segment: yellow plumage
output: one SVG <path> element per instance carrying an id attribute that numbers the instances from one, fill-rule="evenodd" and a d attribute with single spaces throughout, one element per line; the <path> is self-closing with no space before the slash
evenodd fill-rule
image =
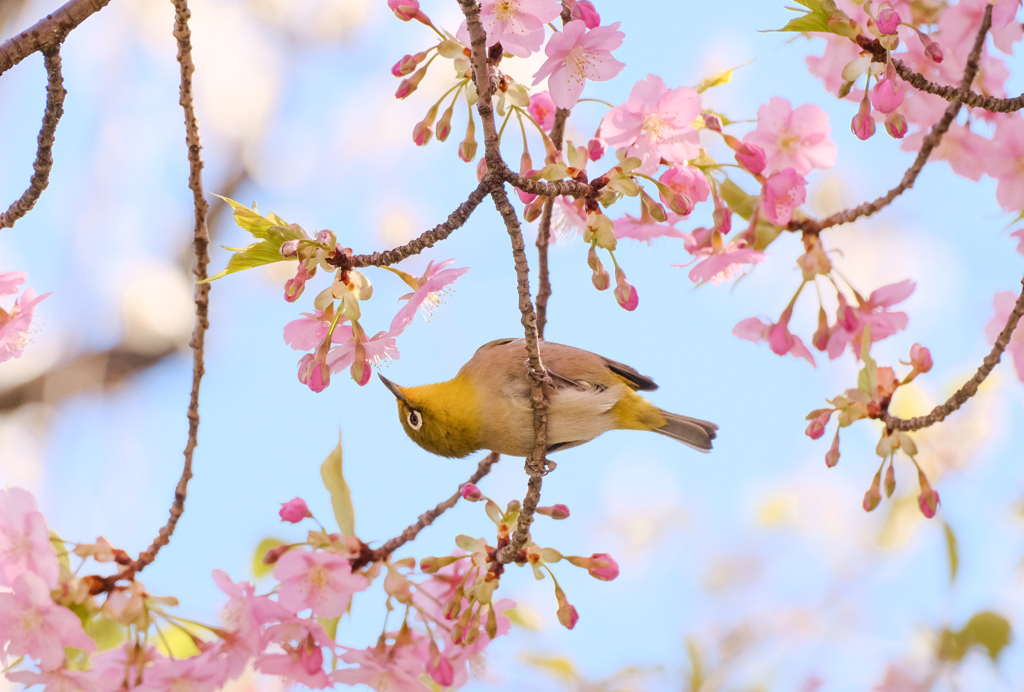
<path id="1" fill-rule="evenodd" d="M 427 451 L 443 456 L 460 458 L 481 449 L 512 456 L 527 456 L 533 451 L 534 433 L 525 339 L 500 339 L 483 345 L 450 381 L 413 387 L 401 387 L 381 377 L 398 400 L 400 420 L 408 436 Z M 548 431 L 549 452 L 580 445 L 609 430 L 626 429 L 652 431 L 664 434 L 702 451 L 710 450 L 717 426 L 709 422 L 669 413 L 653 405 L 636 391 L 656 389 L 658 385 L 632 368 L 581 349 L 541 341 L 541 359 L 553 382 L 549 388 Z"/>

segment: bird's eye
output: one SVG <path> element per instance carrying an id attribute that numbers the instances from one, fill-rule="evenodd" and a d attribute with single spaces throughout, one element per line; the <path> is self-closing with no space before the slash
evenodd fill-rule
<path id="1" fill-rule="evenodd" d="M 411 427 L 415 430 L 419 430 L 421 428 L 423 421 L 421 414 L 415 410 L 411 410 L 408 415 L 408 422 Z"/>

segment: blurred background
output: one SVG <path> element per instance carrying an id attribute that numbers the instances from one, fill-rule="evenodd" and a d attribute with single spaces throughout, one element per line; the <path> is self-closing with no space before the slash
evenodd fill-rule
<path id="1" fill-rule="evenodd" d="M 920 517 L 914 469 L 897 462 L 897 495 L 867 515 L 860 504 L 877 466 L 875 425 L 865 422 L 844 431 L 841 461 L 831 470 L 823 462 L 833 428 L 818 442 L 804 437 L 805 415 L 857 381 L 853 357 L 810 365 L 731 336 L 732 327 L 747 316 L 776 320 L 798 284 L 799 238 L 781 237 L 751 275 L 729 284 L 695 288 L 678 265 L 690 260 L 678 239 L 620 242 L 617 257 L 641 296 L 638 310 L 628 313 L 591 286 L 583 241 L 562 237 L 551 247 L 552 295 L 546 336 L 631 364 L 662 386 L 650 399 L 663 408 L 715 421 L 722 427 L 713 453 L 704 457 L 660 436 L 618 432 L 555 456 L 559 468 L 544 481 L 542 504 L 567 503 L 573 514 L 567 522 L 538 517 L 533 539 L 568 554 L 611 553 L 622 575 L 608 584 L 562 564 L 555 573 L 581 618 L 573 632 L 558 626 L 551 582 L 512 568 L 500 591 L 519 602 L 521 626 L 492 646 L 468 689 L 613 690 L 864 690 L 887 681 L 890 689 L 1019 689 L 1024 682 L 1024 652 L 1017 636 L 994 662 L 978 647 L 953 666 L 937 659 L 940 634 L 987 610 L 1023 624 L 1024 389 L 1005 362 L 964 410 L 917 437 L 921 462 L 943 499 L 935 519 Z M 26 271 L 29 287 L 55 293 L 36 310 L 36 331 L 23 357 L 0 365 L 0 484 L 32 490 L 52 529 L 68 540 L 90 542 L 101 535 L 133 554 L 145 548 L 165 521 L 181 466 L 191 372 L 192 214 L 170 3 L 114 2 L 71 34 L 62 53 L 67 94 L 49 187 L 30 215 L 0 234 L 0 271 Z M 437 65 L 410 98 L 397 102 L 391 65 L 435 42 L 426 26 L 398 22 L 383 3 L 366 0 L 195 0 L 191 5 L 206 190 L 276 213 L 312 233 L 328 227 L 358 253 L 393 247 L 444 220 L 476 184 L 475 167 L 456 158 L 466 116 L 458 108 L 449 142 L 414 147 L 411 130 L 450 82 L 448 67 Z M 479 458 L 452 461 L 430 456 L 405 437 L 396 416 L 394 398 L 375 378 L 361 389 L 340 373 L 317 395 L 296 381 L 297 353 L 283 343 L 282 326 L 306 310 L 328 281 L 321 272 L 294 305 L 281 299 L 290 264 L 232 275 L 213 284 L 198 448 L 184 516 L 170 545 L 141 576 L 151 594 L 179 596 L 182 616 L 213 623 L 224 598 L 209 576 L 215 568 L 250 579 L 254 550 L 263 537 L 302 541 L 306 528 L 280 523 L 278 504 L 300 495 L 329 527 L 334 521 L 318 468 L 341 434 L 360 538 L 378 543 L 396 534 L 467 479 Z M 907 278 L 916 279 L 908 329 L 874 347 L 879 364 L 895 365 L 916 341 L 930 347 L 936 368 L 897 395 L 895 413 L 922 415 L 970 376 L 990 347 L 983 334 L 996 290 L 1018 290 L 1024 263 L 994 198 L 995 182 L 958 179 L 942 162 L 929 164 L 912 191 L 875 217 L 823 235 L 837 266 L 864 292 Z M 805 56 L 822 53 L 823 41 L 770 32 L 793 16 L 779 3 L 659 3 L 598 5 L 604 24 L 620 20 L 627 39 L 614 56 L 628 66 L 616 81 L 588 84 L 584 95 L 618 104 L 651 72 L 673 89 L 741 64 L 731 83 L 706 92 L 704 105 L 742 122 L 775 95 L 829 112 L 840 165 L 811 174 L 807 210 L 820 215 L 873 198 L 893 186 L 913 159 L 882 131 L 863 143 L 848 131 L 856 105 L 839 101 L 805 71 Z M 380 371 L 405 386 L 450 378 L 484 341 L 521 334 L 508 236 L 486 200 L 463 229 L 400 267 L 418 276 L 431 259 L 471 267 L 427 323 L 419 318 L 398 340 L 401 358 Z M 35 54 L 0 79 L 0 200 L 12 201 L 27 187 L 45 95 L 43 59 Z M 482 506 L 461 503 L 395 556 L 448 554 L 457 533 L 494 537 Z M 378 588 L 357 596 L 338 640 L 355 648 L 373 645 L 384 621 L 383 594 Z M 393 274 L 369 268 L 376 294 L 362 309 L 368 334 L 386 329 L 407 289 Z M 211 194 L 212 273 L 225 266 L 229 247 L 252 242 Z M 60 5 L 56 0 L 0 1 L 0 37 L 11 37 Z M 526 492 L 521 459 L 504 458 L 480 487 L 502 505 Z M 591 136 L 607 107 L 584 102 L 576 108 L 566 137 L 580 143 Z M 436 24 L 454 32 L 461 19 L 455 2 L 423 5 Z M 797 306 L 793 329 L 808 341 L 818 310 L 808 297 Z M 1021 60 L 1010 56 L 1009 95 L 1024 91 Z M 507 70 L 527 85 L 542 60 L 536 58 Z M 710 224 L 710 205 L 701 205 L 682 230 Z M 520 135 L 510 129 L 507 159 L 516 167 Z M 273 679 L 243 683 L 275 690 Z"/>

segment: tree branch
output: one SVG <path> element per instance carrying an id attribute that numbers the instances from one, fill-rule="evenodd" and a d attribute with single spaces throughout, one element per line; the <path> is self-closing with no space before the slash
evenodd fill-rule
<path id="1" fill-rule="evenodd" d="M 551 197 L 561 196 L 582 197 L 590 197 L 597 194 L 597 190 L 590 184 L 572 180 L 562 180 L 548 183 L 531 179 L 513 171 L 502 163 L 500 167 L 502 178 L 516 187 L 528 193 Z"/>
<path id="2" fill-rule="evenodd" d="M 521 318 L 525 333 L 529 378 L 532 384 L 531 401 L 534 413 L 535 444 L 532 454 L 526 459 L 525 466 L 530 478 L 515 531 L 508 546 L 499 546 L 496 564 L 500 565 L 516 560 L 528 540 L 530 527 L 540 496 L 541 483 L 548 463 L 545 457 L 547 448 L 547 413 L 548 401 L 543 385 L 550 380 L 541 362 L 536 315 L 531 298 L 529 283 L 529 269 L 519 220 L 502 184 L 491 188 L 491 195 L 497 209 L 503 219 L 511 241 L 516 270 Z M 486 36 L 480 20 L 480 6 L 473 0 L 458 0 L 467 21 L 467 27 L 471 42 L 471 56 L 479 98 L 477 105 L 484 131 L 485 159 L 488 170 L 504 177 L 509 171 L 500 155 L 500 139 L 495 126 L 491 99 L 494 89 L 486 47 Z"/>
<path id="3" fill-rule="evenodd" d="M 552 293 L 551 288 L 548 264 L 548 250 L 550 242 L 550 228 L 555 197 L 547 197 L 544 204 L 538 227 L 538 234 L 536 245 L 538 252 L 538 273 L 539 285 L 536 300 L 538 338 L 543 340 L 547 317 L 547 302 Z M 567 109 L 557 109 L 550 135 L 554 148 L 561 150 L 566 120 L 571 112 Z"/>
<path id="4" fill-rule="evenodd" d="M 44 64 L 48 75 L 46 103 L 41 127 L 37 140 L 38 144 L 36 156 L 33 166 L 34 172 L 29 181 L 29 187 L 20 198 L 11 204 L 7 211 L 0 215 L 0 229 L 13 227 L 16 222 L 32 209 L 49 182 L 49 175 L 53 165 L 52 149 L 55 139 L 55 131 L 64 112 L 63 105 L 66 92 L 64 88 L 61 67 L 61 59 L 58 45 L 44 52 Z"/>
<path id="5" fill-rule="evenodd" d="M 464 485 L 477 483 L 488 474 L 493 466 L 500 459 L 497 453 L 491 452 L 479 462 L 477 470 L 459 488 L 451 497 L 438 504 L 436 507 L 421 514 L 417 521 L 409 526 L 399 535 L 386 541 L 383 545 L 353 560 L 351 568 L 353 572 L 370 563 L 384 560 L 396 550 L 413 539 L 425 528 L 430 525 L 443 513 L 454 506 L 461 497 L 461 489 Z"/>
<path id="6" fill-rule="evenodd" d="M 0 76 L 34 52 L 47 52 L 58 47 L 72 30 L 81 24 L 87 18 L 107 5 L 111 0 L 70 0 L 53 13 L 40 20 L 30 28 L 0 44 Z"/>
<path id="7" fill-rule="evenodd" d="M 1024 314 L 1024 288 L 1020 294 L 1005 326 L 997 338 L 992 349 L 974 375 L 945 402 L 937 406 L 927 415 L 908 419 L 904 419 L 893 416 L 886 410 L 882 411 L 880 418 L 886 424 L 888 431 L 900 430 L 908 432 L 925 428 L 943 420 L 950 414 L 958 409 L 968 400 L 976 394 L 980 385 L 999 362 L 1010 341 L 1015 329 Z"/>
<path id="8" fill-rule="evenodd" d="M 191 14 L 186 0 L 172 0 L 175 10 L 174 34 L 178 45 L 177 59 L 179 63 L 181 77 L 179 102 L 184 112 L 189 165 L 189 187 L 192 191 L 195 223 L 193 242 L 196 260 L 193 272 L 199 282 L 206 279 L 209 260 L 209 234 L 207 224 L 208 205 L 203 192 L 201 146 L 197 119 L 195 114 L 192 78 L 195 69 L 191 55 L 191 35 L 188 23 Z M 184 451 L 184 464 L 182 474 L 176 487 L 168 521 L 148 548 L 117 577 L 121 579 L 130 578 L 154 560 L 160 549 L 168 543 L 183 512 L 188 483 L 192 476 L 193 455 L 198 442 L 199 410 L 198 398 L 201 379 L 205 371 L 204 362 L 205 333 L 209 326 L 208 313 L 210 284 L 197 282 L 195 294 L 196 324 L 190 344 L 193 350 L 193 377 L 187 416 L 189 423 L 188 437 Z"/>
<path id="9" fill-rule="evenodd" d="M 931 152 L 939 143 L 958 113 L 963 104 L 962 100 L 955 100 L 949 105 L 940 119 L 925 138 L 914 162 L 905 173 L 900 183 L 885 194 L 873 201 L 864 203 L 854 208 L 841 211 L 822 220 L 804 219 L 791 221 L 786 227 L 790 230 L 815 234 L 832 226 L 849 223 L 861 217 L 873 215 L 889 204 L 898 196 L 913 187 L 917 177 L 927 162 Z M 991 26 L 992 12 L 992 5 L 988 4 L 971 52 L 968 58 L 963 77 L 957 93 L 959 98 L 965 97 L 979 69 L 981 52 L 987 32 Z"/>

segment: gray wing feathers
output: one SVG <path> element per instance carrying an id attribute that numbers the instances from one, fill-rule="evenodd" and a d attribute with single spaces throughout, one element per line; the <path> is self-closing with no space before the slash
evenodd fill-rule
<path id="1" fill-rule="evenodd" d="M 699 451 L 707 452 L 712 449 L 712 440 L 716 438 L 717 425 L 710 422 L 672 413 L 662 410 L 661 412 L 668 421 L 667 425 L 654 431 L 677 440 Z"/>

